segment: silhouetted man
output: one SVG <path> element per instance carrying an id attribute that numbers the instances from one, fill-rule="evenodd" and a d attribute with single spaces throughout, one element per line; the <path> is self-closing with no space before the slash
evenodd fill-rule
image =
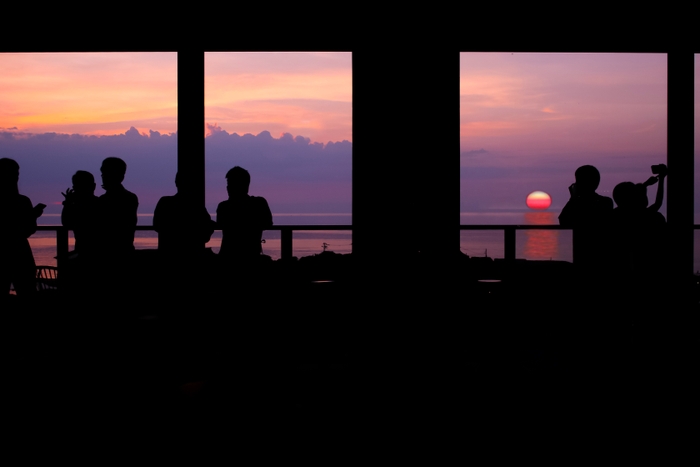
<path id="1" fill-rule="evenodd" d="M 559 216 L 560 225 L 574 229 L 574 241 L 573 245 L 574 263 L 587 269 L 594 268 L 607 259 L 609 252 L 609 244 L 607 236 L 613 207 L 613 202 L 611 198 L 602 196 L 595 192 L 600 182 L 600 173 L 596 168 L 590 165 L 585 165 L 578 168 L 575 173 L 575 183 L 569 186 L 570 199 L 565 206 Z"/>
<path id="2" fill-rule="evenodd" d="M 160 198 L 154 212 L 153 225 L 158 234 L 158 250 L 168 255 L 193 256 L 203 253 L 205 244 L 210 240 L 215 224 L 205 207 L 196 203 L 189 197 L 179 172 L 177 172 L 175 182 L 178 192 L 173 196 L 165 196 Z"/>
<path id="3" fill-rule="evenodd" d="M 96 184 L 93 176 L 90 172 L 79 170 L 72 177 L 73 187 L 68 189 L 62 194 L 65 198 L 61 217 L 62 225 L 73 231 L 75 240 L 75 252 L 90 255 L 94 253 L 99 241 L 98 234 L 98 208 L 99 199 L 94 193 Z"/>
<path id="4" fill-rule="evenodd" d="M 261 240 L 263 230 L 267 229 L 273 225 L 271 211 L 265 198 L 248 195 L 250 180 L 250 174 L 243 168 L 237 166 L 229 170 L 226 176 L 229 199 L 220 203 L 217 208 L 217 222 L 223 233 L 220 254 L 222 258 L 251 259 L 259 257 L 262 252 Z"/>
<path id="5" fill-rule="evenodd" d="M 99 221 L 102 245 L 102 249 L 106 255 L 117 258 L 123 254 L 128 254 L 134 251 L 134 238 L 137 221 L 138 198 L 135 194 L 125 189 L 122 184 L 125 176 L 127 166 L 123 160 L 115 157 L 109 157 L 104 160 L 100 169 L 105 193 L 99 197 Z"/>

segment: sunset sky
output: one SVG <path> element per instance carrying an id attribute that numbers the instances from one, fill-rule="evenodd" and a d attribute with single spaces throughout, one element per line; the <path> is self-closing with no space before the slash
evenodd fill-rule
<path id="1" fill-rule="evenodd" d="M 651 174 L 650 165 L 666 162 L 666 56 L 662 54 L 554 54 L 462 53 L 460 62 L 461 126 L 460 136 L 462 179 L 461 211 L 517 210 L 526 209 L 525 200 L 531 191 L 542 190 L 553 196 L 551 210 L 559 211 L 568 199 L 568 187 L 574 180 L 575 168 L 590 163 L 602 172 L 599 193 L 609 196 L 614 186 L 623 181 L 644 182 Z M 655 186 L 648 193 L 655 195 Z"/>
<path id="2" fill-rule="evenodd" d="M 173 194 L 177 154 L 177 53 L 67 53 L 63 54 L 0 54 L 0 156 L 16 158 L 21 166 L 20 188 L 34 200 L 50 205 L 46 212 L 60 212 L 61 193 L 70 185 L 70 177 L 77 169 L 88 170 L 99 178 L 100 161 L 108 156 L 122 157 L 129 165 L 124 185 L 140 197 L 140 212 L 152 212 L 160 196 Z M 252 174 L 251 194 L 266 196 L 274 212 L 351 212 L 352 102 L 352 65 L 350 53 L 207 53 L 205 61 L 205 109 L 207 208 L 214 213 L 217 203 L 226 198 L 224 173 L 235 164 L 247 168 Z"/>
<path id="3" fill-rule="evenodd" d="M 19 131 L 35 133 L 52 132 L 91 135 L 111 135 L 123 133 L 132 126 L 146 135 L 151 130 L 163 133 L 177 132 L 177 53 L 56 53 L 52 54 L 0 54 L 0 129 L 15 128 Z M 352 74 L 351 53 L 207 53 L 205 57 L 205 90 L 206 122 L 229 132 L 257 134 L 267 129 L 276 139 L 284 133 L 307 137 L 316 142 L 352 140 Z"/>
<path id="4" fill-rule="evenodd" d="M 350 53 L 206 53 L 205 58 L 205 91 L 206 121 L 229 132 L 258 134 L 265 129 L 276 138 L 285 133 L 307 137 L 316 142 L 352 140 L 352 66 Z"/>
<path id="5" fill-rule="evenodd" d="M 111 135 L 123 133 L 132 126 L 145 133 L 150 130 L 168 133 L 177 132 L 177 53 L 81 53 L 13 54 L 0 54 L 0 130 L 14 128 L 18 131 L 36 133 L 50 132 L 92 135 Z"/>
<path id="6" fill-rule="evenodd" d="M 599 192 L 609 196 L 615 184 L 624 181 L 642 182 L 651 175 L 649 166 L 666 160 L 666 56 L 662 54 L 550 54 L 462 53 L 460 69 L 461 147 L 461 211 L 466 212 L 491 212 L 501 210 L 526 210 L 525 199 L 530 192 L 541 190 L 553 196 L 550 211 L 559 211 L 566 201 L 576 167 L 593 163 L 603 174 Z M 152 212 L 159 197 L 175 191 L 177 111 L 177 53 L 0 54 L 0 157 L 14 157 L 21 165 L 20 190 L 34 201 L 48 204 L 47 212 L 60 212 L 61 193 L 70 185 L 70 176 L 78 169 L 91 171 L 99 179 L 99 164 L 105 156 L 120 156 L 130 165 L 124 185 L 141 198 L 140 212 Z M 207 207 L 212 213 L 225 195 L 224 171 L 236 164 L 250 169 L 252 177 L 251 193 L 266 196 L 274 212 L 351 212 L 352 102 L 352 61 L 350 53 L 207 53 L 205 59 Z M 700 92 L 696 91 L 696 117 Z M 696 59 L 696 90 L 699 75 Z"/>

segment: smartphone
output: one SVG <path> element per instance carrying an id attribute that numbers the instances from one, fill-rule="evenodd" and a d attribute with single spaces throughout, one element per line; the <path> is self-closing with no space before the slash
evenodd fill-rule
<path id="1" fill-rule="evenodd" d="M 35 207 L 35 209 L 42 209 L 42 210 L 46 208 L 48 206 L 42 203 L 38 203 Z"/>
<path id="2" fill-rule="evenodd" d="M 660 174 L 661 169 L 661 165 L 652 165 L 651 168 L 652 174 Z"/>

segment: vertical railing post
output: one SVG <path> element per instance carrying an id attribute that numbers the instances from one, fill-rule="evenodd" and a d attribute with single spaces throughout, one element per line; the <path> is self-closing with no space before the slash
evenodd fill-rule
<path id="1" fill-rule="evenodd" d="M 66 258 L 68 254 L 69 248 L 69 244 L 68 229 L 64 227 L 56 227 L 56 236 L 57 258 L 57 267 L 60 268 L 62 263 Z"/>
<path id="2" fill-rule="evenodd" d="M 282 259 L 291 259 L 292 255 L 292 228 L 281 228 L 281 255 Z"/>
<path id="3" fill-rule="evenodd" d="M 504 249 L 505 247 L 504 256 L 506 261 L 511 262 L 515 260 L 516 252 L 515 254 L 516 232 L 516 227 L 506 227 L 504 230 L 504 243 L 505 241 Z"/>
<path id="4" fill-rule="evenodd" d="M 65 271 L 64 267 L 66 264 L 69 248 L 69 242 L 68 229 L 62 226 L 56 228 L 56 250 L 57 254 L 56 259 L 57 263 L 57 267 L 59 271 Z M 62 277 L 66 276 L 60 272 L 57 276 L 57 280 L 60 281 Z"/>

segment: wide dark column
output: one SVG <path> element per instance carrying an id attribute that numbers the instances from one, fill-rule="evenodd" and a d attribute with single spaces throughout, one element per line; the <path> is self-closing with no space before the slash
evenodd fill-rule
<path id="1" fill-rule="evenodd" d="M 353 254 L 361 265 L 369 266 L 383 261 L 390 266 L 396 260 L 419 251 L 436 258 L 458 252 L 459 241 L 459 52 L 441 44 L 426 44 L 424 40 L 420 44 L 402 43 L 401 47 L 353 50 Z"/>
<path id="2" fill-rule="evenodd" d="M 667 211 L 670 240 L 669 244 L 673 271 L 677 281 L 683 281 L 685 291 L 692 286 L 694 236 L 693 232 L 694 216 L 694 50 L 674 49 L 668 55 L 668 165 L 669 171 L 667 191 L 668 202 Z M 690 298 L 690 289 L 687 294 Z"/>
<path id="3" fill-rule="evenodd" d="M 205 182 L 204 115 L 204 51 L 200 49 L 178 49 L 178 171 L 185 182 L 192 188 L 189 194 L 194 197 L 198 203 L 204 204 Z"/>

